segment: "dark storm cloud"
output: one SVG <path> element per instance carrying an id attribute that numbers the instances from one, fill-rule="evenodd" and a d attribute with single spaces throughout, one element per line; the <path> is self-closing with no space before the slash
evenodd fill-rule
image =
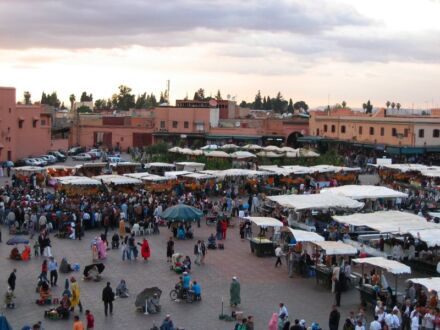
<path id="1" fill-rule="evenodd" d="M 289 1 L 261 0 L 214 1 L 210 0 L 182 0 L 152 1 L 130 0 L 1 0 L 0 5 L 0 47 L 5 49 L 41 47 L 66 48 L 99 48 L 122 47 L 136 45 L 159 47 L 180 46 L 193 43 L 216 42 L 226 42 L 222 34 L 233 33 L 240 34 L 245 38 L 247 32 L 251 31 L 276 33 L 281 32 L 303 35 L 318 35 L 326 31 L 345 26 L 364 26 L 372 23 L 349 6 L 336 4 L 323 0 L 304 1 L 294 0 Z"/>

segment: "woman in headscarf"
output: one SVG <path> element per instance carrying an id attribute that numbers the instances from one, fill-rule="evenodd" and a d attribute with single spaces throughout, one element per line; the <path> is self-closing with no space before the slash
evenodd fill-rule
<path id="1" fill-rule="evenodd" d="M 273 313 L 271 318 L 268 324 L 268 330 L 278 330 L 278 315 L 277 313 Z"/>
<path id="2" fill-rule="evenodd" d="M 240 304 L 241 303 L 240 292 L 240 283 L 238 282 L 238 278 L 234 276 L 232 279 L 232 282 L 230 288 L 230 305 L 232 306 L 236 306 Z"/>
<path id="3" fill-rule="evenodd" d="M 72 271 L 73 271 L 70 264 L 68 263 L 66 258 L 64 256 L 61 261 L 59 269 L 60 273 L 68 273 Z M 67 282 L 67 279 L 66 280 Z"/>
<path id="4" fill-rule="evenodd" d="M 126 284 L 125 280 L 121 280 L 121 281 L 117 287 L 116 290 L 116 296 L 118 296 L 121 298 L 125 298 L 129 297 L 129 291 Z"/>
<path id="5" fill-rule="evenodd" d="M 99 253 L 99 259 L 105 259 L 106 257 L 107 252 L 106 249 L 106 245 L 103 240 L 99 237 L 98 236 L 97 242 L 97 246 Z"/>
<path id="6" fill-rule="evenodd" d="M 150 249 L 148 241 L 145 239 L 144 239 L 142 244 L 138 243 L 140 246 L 141 244 L 141 254 L 145 261 L 146 260 L 150 257 Z"/>

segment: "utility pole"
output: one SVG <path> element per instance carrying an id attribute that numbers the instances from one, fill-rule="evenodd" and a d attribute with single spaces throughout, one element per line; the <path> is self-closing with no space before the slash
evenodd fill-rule
<path id="1" fill-rule="evenodd" d="M 170 105 L 170 80 L 167 80 L 167 101 L 169 107 Z"/>

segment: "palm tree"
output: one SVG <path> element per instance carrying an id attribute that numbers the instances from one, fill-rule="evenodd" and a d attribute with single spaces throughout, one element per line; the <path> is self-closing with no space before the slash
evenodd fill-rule
<path id="1" fill-rule="evenodd" d="M 73 106 L 76 99 L 74 94 L 71 94 L 69 98 L 71 105 L 71 111 L 73 111 Z"/>
<path id="2" fill-rule="evenodd" d="M 391 103 L 392 102 L 388 101 L 386 103 L 386 108 L 388 109 L 390 107 Z"/>
<path id="3" fill-rule="evenodd" d="M 392 102 L 391 104 L 391 108 L 394 109 L 396 105 L 395 102 Z"/>
<path id="4" fill-rule="evenodd" d="M 400 110 L 401 106 L 400 102 L 399 104 L 398 102 L 396 105 L 397 110 Z"/>

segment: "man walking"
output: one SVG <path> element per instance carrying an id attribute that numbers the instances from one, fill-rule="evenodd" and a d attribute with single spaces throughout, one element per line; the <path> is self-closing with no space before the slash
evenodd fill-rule
<path id="1" fill-rule="evenodd" d="M 282 263 L 281 258 L 283 255 L 283 254 L 282 250 L 280 246 L 276 246 L 278 247 L 275 250 L 275 255 L 277 258 L 275 265 L 275 267 L 278 267 L 278 265 L 282 266 Z"/>
<path id="2" fill-rule="evenodd" d="M 51 257 L 48 265 L 48 269 L 50 274 L 50 282 L 51 286 L 57 286 L 58 273 L 57 271 L 58 265 L 54 258 L 55 257 Z"/>
<path id="3" fill-rule="evenodd" d="M 87 325 L 86 329 L 89 330 L 94 330 L 94 317 L 90 310 L 86 310 L 85 313 L 86 315 Z"/>
<path id="4" fill-rule="evenodd" d="M 337 309 L 336 305 L 333 305 L 332 310 L 329 316 L 329 329 L 332 330 L 338 330 L 340 318 L 340 313 Z"/>
<path id="5" fill-rule="evenodd" d="M 113 303 L 115 295 L 110 285 L 110 282 L 107 282 L 107 284 L 102 293 L 102 300 L 104 303 L 105 312 L 105 316 L 108 316 L 108 309 L 110 309 L 110 313 L 112 316 L 113 312 Z"/>
<path id="6" fill-rule="evenodd" d="M 202 241 L 198 240 L 194 247 L 194 251 L 195 259 L 194 263 L 198 265 L 202 264 L 201 263 L 202 249 L 201 242 Z"/>
<path id="7" fill-rule="evenodd" d="M 84 330 L 84 326 L 82 321 L 80 320 L 78 315 L 75 315 L 74 317 L 73 330 Z"/>
<path id="8" fill-rule="evenodd" d="M 9 276 L 8 280 L 8 284 L 12 291 L 12 293 L 15 289 L 16 281 L 16 269 L 13 269 L 13 270 Z"/>

